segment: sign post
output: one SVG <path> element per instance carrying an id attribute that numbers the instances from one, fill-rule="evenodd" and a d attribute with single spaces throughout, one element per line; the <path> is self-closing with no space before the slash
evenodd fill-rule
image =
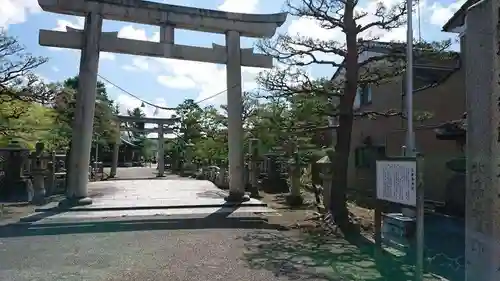
<path id="1" fill-rule="evenodd" d="M 387 201 L 416 208 L 416 256 L 415 281 L 423 281 L 424 235 L 424 199 L 423 174 L 423 159 L 420 155 L 416 157 L 398 157 L 381 160 L 376 161 L 376 196 L 377 200 Z"/>

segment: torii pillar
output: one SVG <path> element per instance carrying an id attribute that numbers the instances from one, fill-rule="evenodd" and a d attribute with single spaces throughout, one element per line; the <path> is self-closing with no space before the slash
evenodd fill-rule
<path id="1" fill-rule="evenodd" d="M 68 191 L 66 200 L 62 201 L 60 205 L 87 205 L 93 202 L 88 196 L 88 176 L 87 172 L 90 161 L 90 154 L 92 141 L 93 125 L 96 98 L 97 78 L 100 48 L 100 42 L 103 19 L 101 15 L 95 12 L 89 12 L 85 18 L 85 24 L 83 32 L 83 47 L 81 51 L 78 88 L 72 138 L 72 145 L 70 153 L 70 166 L 68 178 Z"/>
<path id="2" fill-rule="evenodd" d="M 465 281 L 500 281 L 500 84 L 499 4 L 497 0 L 484 0 L 470 7 L 466 15 L 465 52 L 467 114 L 467 145 L 466 149 L 467 169 L 466 192 L 465 269 Z"/>
<path id="3" fill-rule="evenodd" d="M 229 179 L 229 194 L 226 198 L 226 201 L 246 201 L 251 200 L 249 196 L 245 194 L 244 165 L 244 134 L 242 120 L 243 109 L 242 92 L 241 63 L 241 57 L 240 34 L 235 31 L 228 31 L 226 34 L 226 43 L 227 61 L 226 65 L 227 85 L 227 100 L 228 122 L 228 141 Z"/>
<path id="4" fill-rule="evenodd" d="M 165 151 L 164 146 L 165 148 L 164 129 L 164 124 L 162 123 L 158 123 L 158 147 L 157 145 L 158 151 L 158 157 L 157 161 L 158 165 L 158 177 L 164 177 L 165 169 Z"/>
<path id="5" fill-rule="evenodd" d="M 109 177 L 111 178 L 115 178 L 117 174 L 117 170 L 119 158 L 119 148 L 121 140 L 120 135 L 121 135 L 120 126 L 120 121 L 118 121 L 117 131 L 117 135 L 114 144 L 113 142 L 112 160 L 110 173 Z"/>

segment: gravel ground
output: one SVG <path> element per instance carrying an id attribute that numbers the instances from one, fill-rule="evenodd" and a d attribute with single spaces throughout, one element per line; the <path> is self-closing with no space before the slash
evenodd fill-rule
<path id="1" fill-rule="evenodd" d="M 0 229 L 0 280 L 22 281 L 35 280 L 42 281 L 65 280 L 119 281 L 136 280 L 256 280 L 287 280 L 291 277 L 301 276 L 314 277 L 308 280 L 332 280 L 313 276 L 315 268 L 297 263 L 293 265 L 283 260 L 274 260 L 280 255 L 261 255 L 263 242 L 280 241 L 281 232 L 270 229 L 256 229 L 257 225 L 239 226 L 226 224 L 220 218 L 213 221 L 213 227 L 221 227 L 208 229 L 208 225 L 204 224 L 205 229 L 190 229 L 194 226 L 181 223 L 170 229 L 162 229 L 162 221 L 142 222 L 139 227 L 129 226 L 127 227 L 104 223 L 97 227 L 89 228 L 87 233 L 82 233 L 85 225 L 78 225 L 73 232 L 71 224 L 52 227 L 41 225 L 31 229 L 24 229 L 19 226 L 15 229 Z"/>

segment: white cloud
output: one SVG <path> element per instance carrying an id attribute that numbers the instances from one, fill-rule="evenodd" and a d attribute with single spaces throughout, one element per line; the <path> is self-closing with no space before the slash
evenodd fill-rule
<path id="1" fill-rule="evenodd" d="M 166 72 L 170 74 L 170 79 L 175 79 L 172 77 L 182 77 L 183 80 L 189 79 L 195 83 L 196 87 L 199 91 L 199 94 L 196 100 L 202 100 L 207 98 L 226 89 L 226 71 L 225 66 L 200 62 L 174 60 L 158 58 L 154 60 L 161 64 L 161 65 Z M 242 82 L 244 91 L 253 89 L 256 87 L 255 82 L 255 77 L 261 69 L 242 67 Z M 207 100 L 205 103 L 218 104 L 225 104 L 227 100 L 227 96 L 225 92 Z"/>
<path id="2" fill-rule="evenodd" d="M 137 71 L 137 69 L 131 65 L 125 65 L 121 67 L 123 68 L 121 69 L 128 71 Z"/>
<path id="3" fill-rule="evenodd" d="M 58 19 L 56 23 L 56 27 L 52 30 L 57 31 L 66 31 L 66 27 L 70 27 L 76 29 L 82 29 L 84 28 L 85 20 L 83 17 L 75 17 L 75 21 L 67 21 L 69 20 Z"/>
<path id="4" fill-rule="evenodd" d="M 144 57 L 133 57 L 132 60 L 131 64 L 125 65 L 121 68 L 127 71 L 131 71 L 135 72 L 142 71 L 146 71 L 151 70 L 150 67 L 149 59 Z"/>
<path id="5" fill-rule="evenodd" d="M 145 105 L 145 107 L 141 107 L 143 102 L 128 95 L 122 94 L 117 97 L 115 101 L 119 107 L 121 115 L 127 115 L 127 110 L 131 110 L 138 107 L 145 113 L 146 117 L 165 118 L 169 118 L 173 115 L 175 115 L 175 111 L 169 110 L 164 110 L 160 109 L 156 110 L 156 108 L 151 106 Z M 167 103 L 166 103 L 165 99 L 161 98 L 157 98 L 156 100 L 150 101 L 151 103 L 161 107 L 168 107 Z"/>
<path id="6" fill-rule="evenodd" d="M 118 37 L 121 38 L 131 39 L 135 40 L 152 41 L 148 37 L 145 31 L 145 29 L 137 28 L 136 28 L 132 25 L 127 25 L 120 29 L 118 33 Z"/>
<path id="7" fill-rule="evenodd" d="M 115 60 L 116 57 L 115 54 L 106 52 L 100 52 L 99 57 L 100 60 L 111 60 L 111 61 Z"/>
<path id="8" fill-rule="evenodd" d="M 197 87 L 196 83 L 191 78 L 184 76 L 172 76 L 162 75 L 157 77 L 157 82 L 167 87 L 175 89 L 192 89 Z"/>
<path id="9" fill-rule="evenodd" d="M 238 0 L 226 0 L 223 4 L 218 7 L 218 9 L 224 11 L 228 12 L 241 13 L 256 13 L 258 9 L 259 4 L 259 0 L 244 0 L 246 1 Z"/>
<path id="10" fill-rule="evenodd" d="M 183 89 L 188 89 L 197 88 L 199 91 L 198 97 L 194 100 L 203 100 L 223 91 L 227 88 L 226 70 L 224 66 L 207 63 L 156 58 L 154 60 L 160 64 L 169 75 L 162 75 L 158 77 L 158 82 L 169 87 Z M 227 0 L 217 9 L 229 12 L 254 13 L 258 12 L 259 0 L 248 0 L 244 1 L 238 0 Z M 257 87 L 255 80 L 256 76 L 262 69 L 242 67 L 242 85 L 243 91 L 247 90 L 251 90 Z M 207 100 L 203 103 L 209 103 L 218 105 L 227 103 L 227 95 L 224 91 L 223 93 Z M 156 32 L 150 41 L 158 41 Z"/>
<path id="11" fill-rule="evenodd" d="M 445 6 L 438 2 L 434 2 L 430 7 L 428 7 L 429 11 L 431 12 L 429 20 L 431 24 L 437 25 L 441 27 L 442 26 L 453 16 L 453 14 L 467 1 L 463 0 L 458 0 L 457 2 L 449 4 L 448 6 Z"/>
<path id="12" fill-rule="evenodd" d="M 30 13 L 36 13 L 41 10 L 38 4 L 37 0 L 0 0 L 0 28 L 8 28 L 9 25 L 13 24 L 17 24 L 25 22 L 27 18 Z"/>
<path id="13" fill-rule="evenodd" d="M 60 70 L 58 67 L 54 66 L 51 68 L 53 72 L 59 72 Z"/>

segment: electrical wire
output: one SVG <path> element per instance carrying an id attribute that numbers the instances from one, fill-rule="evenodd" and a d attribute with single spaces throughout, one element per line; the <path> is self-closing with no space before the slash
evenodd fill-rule
<path id="1" fill-rule="evenodd" d="M 97 74 L 100 78 L 128 95 L 142 102 L 143 103 L 153 107 L 157 109 L 166 110 L 175 110 L 179 108 L 177 107 L 164 107 L 154 104 L 139 97 L 133 94 L 114 83 L 112 82 L 108 79 L 99 74 Z M 195 102 L 195 104 L 199 104 L 203 102 L 213 98 L 227 92 L 230 89 L 237 87 L 240 84 L 235 84 L 235 85 L 227 89 L 221 91 L 209 96 L 208 97 L 201 100 Z"/>

